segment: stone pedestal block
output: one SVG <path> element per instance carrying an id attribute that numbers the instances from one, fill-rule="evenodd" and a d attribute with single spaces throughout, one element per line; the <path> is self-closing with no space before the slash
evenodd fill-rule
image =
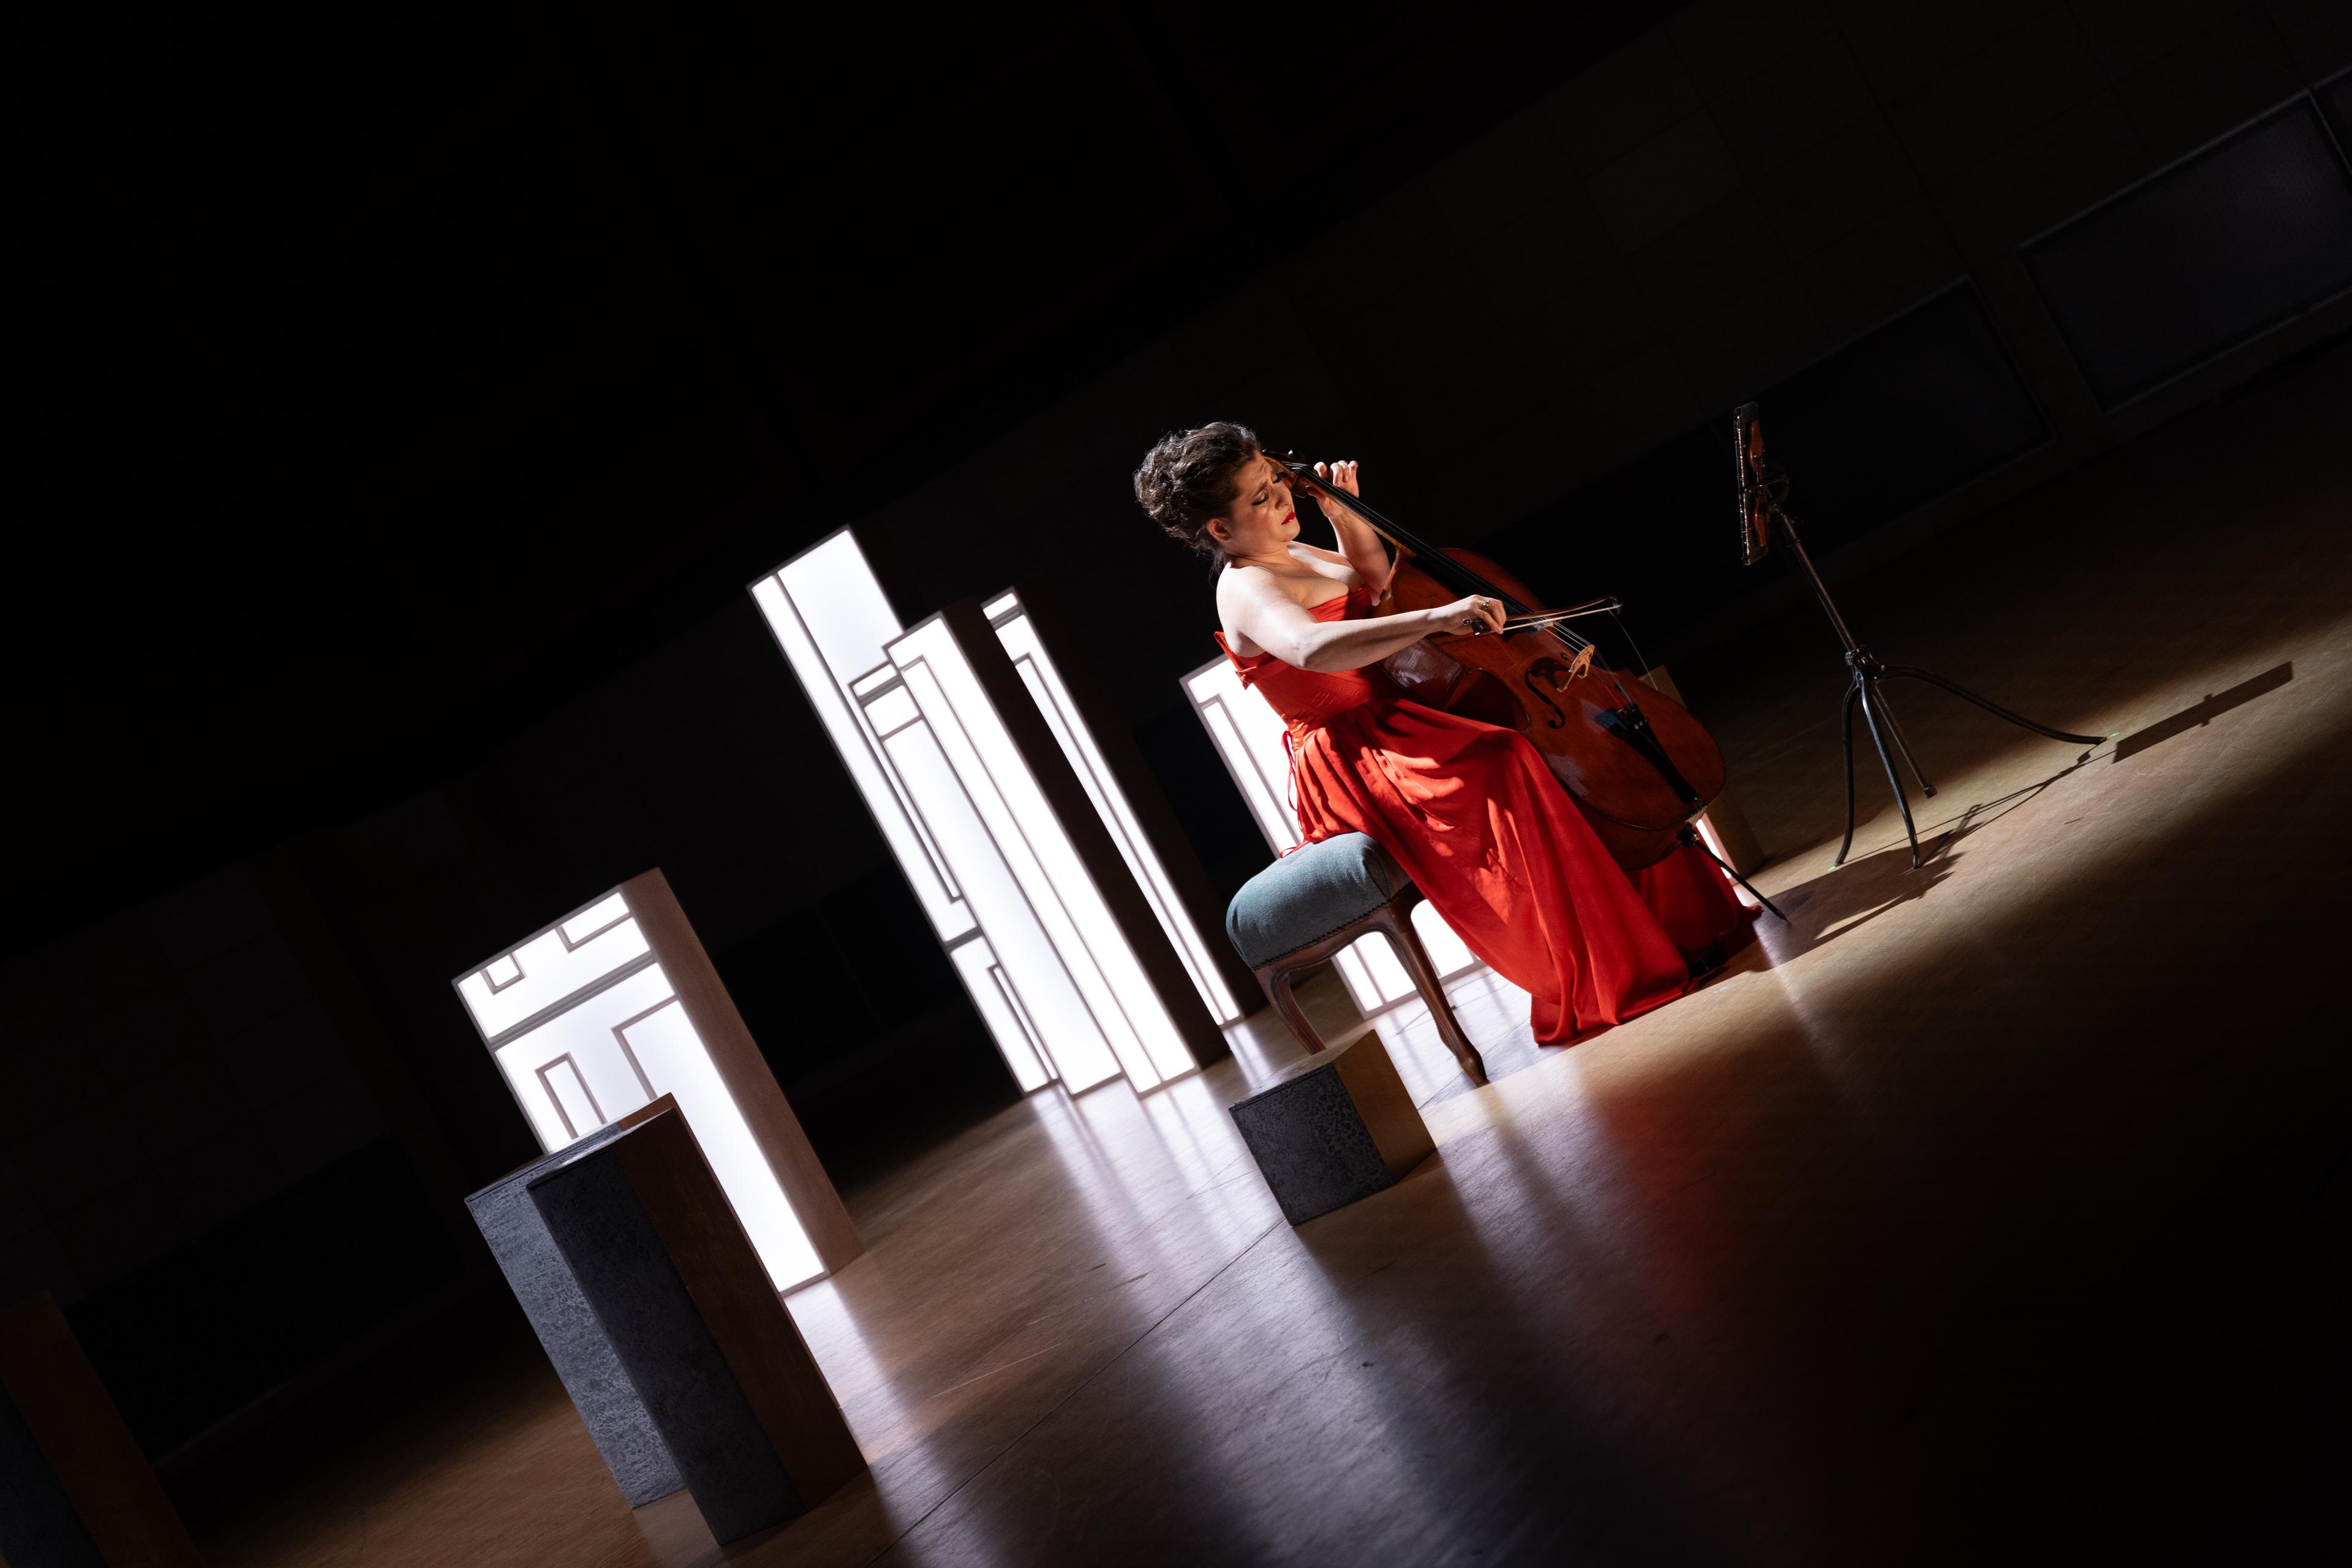
<path id="1" fill-rule="evenodd" d="M 657 1102 L 606 1139 L 565 1149 L 524 1184 L 527 1193 L 679 1475 L 719 1543 L 730 1542 L 788 1521 L 814 1507 L 866 1468 L 829 1388 L 677 1109 Z"/>
<path id="2" fill-rule="evenodd" d="M 1319 1053 L 1292 1066 L 1264 1089 L 1230 1107 L 1237 1127 L 1288 1222 L 1295 1226 L 1392 1185 L 1435 1149 L 1433 1140 L 1378 1035 L 1368 1032 L 1340 1049 Z"/>
<path id="3" fill-rule="evenodd" d="M 454 987 L 541 1143 L 551 1153 L 668 1094 L 690 1118 L 728 1195 L 771 1272 L 773 1289 L 788 1290 L 845 1265 L 863 1252 L 863 1241 L 661 871 L 645 872 L 455 980 Z"/>
<path id="4" fill-rule="evenodd" d="M 686 1485 L 672 1457 L 527 1190 L 530 1183 L 560 1162 L 602 1146 L 647 1116 L 676 1104 L 665 1096 L 646 1109 L 593 1131 L 567 1149 L 521 1167 L 466 1199 L 470 1212 L 628 1504 L 634 1509 Z"/>
<path id="5" fill-rule="evenodd" d="M 43 1292 L 0 1313 L 0 1563 L 17 1568 L 198 1568 L 202 1563 L 187 1532 L 52 1297 Z"/>

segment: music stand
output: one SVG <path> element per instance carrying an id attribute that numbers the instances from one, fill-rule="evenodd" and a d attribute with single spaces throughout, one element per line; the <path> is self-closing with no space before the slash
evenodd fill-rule
<path id="1" fill-rule="evenodd" d="M 2062 731 L 2023 717 L 1936 673 L 1907 664 L 1885 664 L 1854 638 L 1803 546 L 1793 519 L 1784 509 L 1789 476 L 1766 455 L 1756 403 L 1748 403 L 1735 410 L 1735 461 L 1738 472 L 1743 565 L 1755 565 L 1770 549 L 1770 530 L 1776 524 L 1842 643 L 1852 677 L 1843 700 L 1842 734 L 1845 784 L 1844 834 L 1833 865 L 1843 866 L 1852 847 L 1855 811 L 1853 719 L 1859 703 L 1899 810 L 1909 844 L 1913 869 L 1921 866 L 1919 844 L 1906 790 L 1888 748 L 1890 740 L 1927 798 L 1937 793 L 1919 768 L 1880 686 L 1885 679 L 1907 678 L 1937 687 L 2016 726 L 2056 741 L 2095 746 L 2106 738 Z"/>

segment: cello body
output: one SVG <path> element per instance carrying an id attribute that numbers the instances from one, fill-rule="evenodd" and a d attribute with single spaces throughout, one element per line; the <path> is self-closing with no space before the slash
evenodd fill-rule
<path id="1" fill-rule="evenodd" d="M 1727 780 L 1723 757 L 1712 736 L 1679 703 L 1639 680 L 1601 665 L 1588 647 L 1580 657 L 1538 631 L 1516 631 L 1495 635 L 1433 637 L 1383 661 L 1388 672 L 1412 700 L 1517 731 L 1534 745 L 1618 865 L 1632 872 L 1656 863 L 1676 849 L 1685 828 L 1721 791 Z M 1378 614 L 1437 607 L 1464 596 L 1406 553 L 1400 554 Z M 1444 548 L 1457 583 L 1463 570 L 1524 605 L 1545 602 L 1504 568 L 1470 551 Z"/>

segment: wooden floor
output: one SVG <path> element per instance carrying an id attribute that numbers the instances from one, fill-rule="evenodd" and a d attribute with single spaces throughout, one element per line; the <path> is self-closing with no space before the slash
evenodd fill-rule
<path id="1" fill-rule="evenodd" d="M 1759 879 L 1792 918 L 1694 996 L 1571 1049 L 1535 1048 L 1496 990 L 1464 996 L 1474 1035 L 1516 1068 L 1480 1091 L 1446 1093 L 1443 1063 L 1413 1069 L 1441 1152 L 1397 1189 L 1294 1230 L 1282 1223 L 1223 1110 L 1287 1043 L 1253 1028 L 1232 1062 L 1157 1093 L 1042 1094 L 849 1197 L 870 1254 L 790 1302 L 872 1465 L 872 1476 L 789 1528 L 721 1553 L 683 1494 L 631 1513 L 532 1346 L 484 1347 L 362 1445 L 322 1455 L 250 1509 L 204 1522 L 215 1563 L 522 1564 L 1901 1563 L 2115 1560 L 2126 1547 L 2200 1561 L 2292 1561 L 2305 1532 L 2336 1525 L 2345 1451 L 2352 1104 L 2342 1003 L 2352 773 L 2352 363 L 2341 352 L 2169 430 L 1840 591 L 1864 637 L 2056 724 L 2123 737 L 2090 753 L 2028 737 L 1924 689 L 1897 698 L 1938 795 L 1923 809 L 1933 858 L 1912 872 L 1882 784 L 1864 774 L 1858 859 L 1835 871 L 1837 648 L 1808 611 L 1675 672 L 1733 758 L 1735 785 L 1777 862 Z M 1410 1009 L 1378 1024 L 1417 1060 L 1435 1046 Z"/>

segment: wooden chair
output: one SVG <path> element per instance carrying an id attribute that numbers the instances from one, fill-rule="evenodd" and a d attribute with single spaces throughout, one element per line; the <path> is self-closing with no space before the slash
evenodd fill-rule
<path id="1" fill-rule="evenodd" d="M 1291 980 L 1298 970 L 1326 961 L 1362 936 L 1376 931 L 1385 934 L 1430 1009 L 1441 1037 L 1475 1084 L 1487 1083 L 1483 1059 L 1463 1033 L 1431 961 L 1412 927 L 1409 913 L 1423 896 L 1388 853 L 1364 834 L 1346 834 L 1303 847 L 1283 857 L 1243 886 L 1229 906 L 1225 926 L 1235 949 L 1253 968 L 1270 1002 L 1308 1053 L 1326 1049 L 1295 998 Z"/>

